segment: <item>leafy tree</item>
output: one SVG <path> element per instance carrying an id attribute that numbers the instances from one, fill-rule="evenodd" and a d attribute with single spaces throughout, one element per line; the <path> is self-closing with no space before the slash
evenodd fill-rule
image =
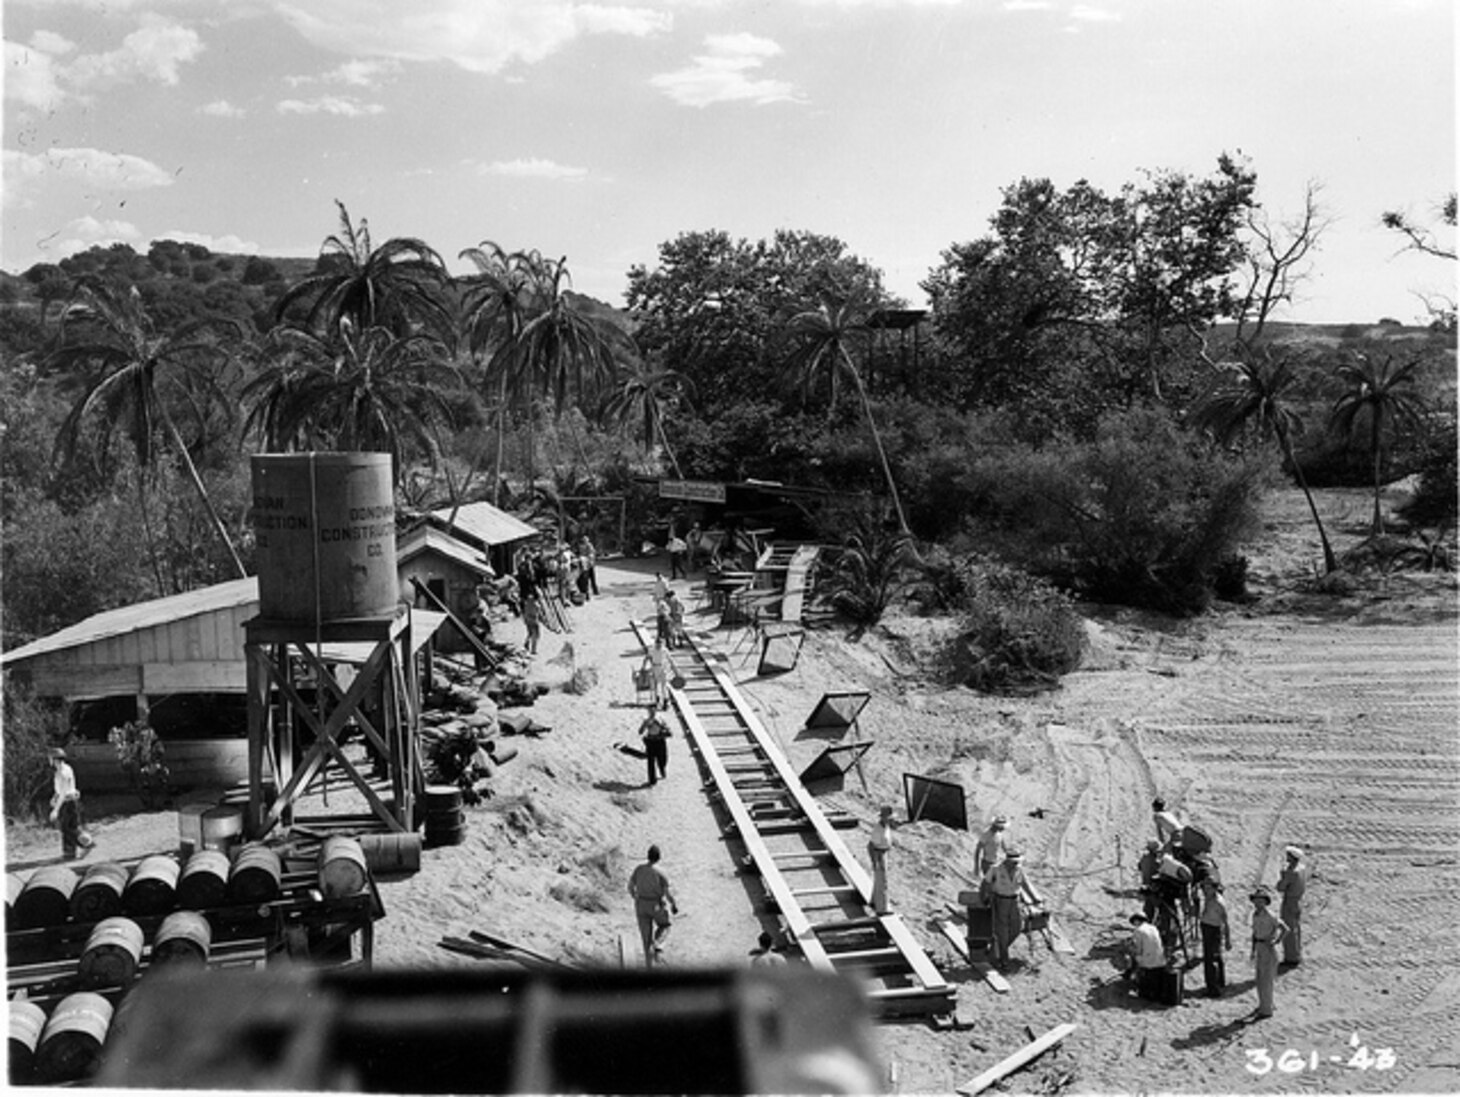
<path id="1" fill-rule="evenodd" d="M 413 238 L 393 238 L 374 249 L 366 219 L 353 223 L 344 204 L 336 201 L 340 216 L 340 230 L 325 239 L 315 273 L 292 286 L 277 302 L 274 315 L 282 321 L 302 311 L 299 325 L 322 336 L 338 336 L 346 321 L 358 331 L 381 326 L 400 336 L 424 328 L 449 346 L 454 320 L 444 295 L 447 279 L 444 263 L 438 254 L 423 241 Z"/>
<path id="2" fill-rule="evenodd" d="M 806 232 L 778 231 L 772 239 L 751 242 L 716 230 L 685 233 L 660 245 L 658 265 L 652 270 L 642 266 L 631 267 L 626 299 L 635 323 L 634 337 L 643 353 L 687 379 L 701 407 L 722 409 L 735 402 L 759 400 L 779 387 L 776 366 L 767 348 L 786 316 L 814 307 L 826 292 L 869 306 L 890 303 L 877 270 L 848 252 L 839 239 Z"/>
<path id="3" fill-rule="evenodd" d="M 59 266 L 47 263 L 37 263 L 24 273 L 24 279 L 34 287 L 39 300 L 41 324 L 43 328 L 51 303 L 65 298 L 70 291 L 72 281 Z"/>
<path id="4" fill-rule="evenodd" d="M 282 276 L 275 265 L 267 259 L 255 255 L 248 258 L 245 262 L 241 280 L 244 285 L 262 285 L 282 280 Z"/>
<path id="5" fill-rule="evenodd" d="M 570 397 L 581 407 L 595 406 L 614 381 L 620 359 L 631 360 L 636 348 L 621 327 L 585 308 L 585 300 L 567 291 L 571 278 L 564 257 L 552 262 L 529 252 L 524 265 L 528 280 L 521 296 L 526 303 L 519 328 L 500 347 L 488 361 L 488 385 L 525 405 L 530 433 L 535 401 L 542 399 L 550 402 L 555 414 L 561 414 Z M 529 463 L 528 480 L 534 477 Z M 529 461 L 533 452 L 529 441 Z"/>
<path id="6" fill-rule="evenodd" d="M 435 465 L 438 450 L 432 427 L 453 415 L 452 396 L 463 383 L 443 344 L 424 334 L 400 336 L 380 327 L 357 330 L 346 320 L 335 339 L 289 327 L 276 328 L 263 350 L 266 364 L 242 392 L 243 401 L 249 409 L 244 432 L 258 436 L 267 449 L 285 451 L 333 450 L 390 452 L 398 481 L 411 457 L 428 456 Z"/>
<path id="7" fill-rule="evenodd" d="M 1287 467 L 1291 469 L 1307 501 L 1322 546 L 1325 574 L 1334 571 L 1337 563 L 1310 488 L 1294 452 L 1293 439 L 1305 430 L 1301 415 L 1287 399 L 1297 377 L 1287 358 L 1275 360 L 1266 355 L 1256 359 L 1236 360 L 1224 364 L 1216 382 L 1200 400 L 1192 411 L 1189 422 L 1196 429 L 1209 431 L 1219 444 L 1228 445 L 1250 428 L 1263 440 L 1276 439 Z"/>
<path id="8" fill-rule="evenodd" d="M 1241 231 L 1255 200 L 1255 174 L 1225 154 L 1205 180 L 1171 172 L 1149 173 L 1142 185 L 1130 184 L 1109 195 L 1082 180 L 1062 192 L 1047 179 L 1025 180 L 1005 189 L 1002 206 L 991 220 L 992 235 L 950 248 L 923 285 L 933 304 L 935 330 L 966 362 L 965 375 L 951 396 L 961 407 L 1032 407 L 1041 422 L 1071 421 L 1091 430 L 1105 410 L 1130 406 L 1144 399 L 1171 399 L 1188 383 L 1185 374 L 1192 329 L 1202 330 L 1232 309 L 1232 273 L 1244 259 Z"/>
<path id="9" fill-rule="evenodd" d="M 1419 360 L 1411 360 L 1395 367 L 1392 354 L 1377 363 L 1366 356 L 1361 355 L 1339 367 L 1338 374 L 1349 387 L 1335 401 L 1331 415 L 1332 426 L 1342 434 L 1351 435 L 1361 419 L 1368 419 L 1368 441 L 1372 465 L 1374 500 L 1372 531 L 1376 536 L 1384 532 L 1381 505 L 1384 445 L 1387 435 L 1404 427 L 1415 428 L 1423 424 L 1425 409 L 1422 397 L 1414 389 Z"/>
<path id="10" fill-rule="evenodd" d="M 819 383 L 825 383 L 829 391 L 829 413 L 835 409 L 840 378 L 845 377 L 854 385 L 877 452 L 900 532 L 909 533 L 899 493 L 871 408 L 863 381 L 852 354 L 852 349 L 858 339 L 865 340 L 869 330 L 865 313 L 852 302 L 824 297 L 817 309 L 798 312 L 787 321 L 784 332 L 791 349 L 788 362 L 795 382 L 804 399 Z"/>
<path id="11" fill-rule="evenodd" d="M 56 631 L 96 613 L 155 596 L 155 576 L 149 577 L 148 556 L 137 548 L 145 543 L 141 511 L 133 500 L 105 492 L 77 509 L 67 510 L 35 488 L 14 491 L 8 484 L 3 549 L 4 588 L 3 643 L 7 650 Z"/>
<path id="12" fill-rule="evenodd" d="M 57 452 L 68 460 L 75 455 L 90 423 L 100 427 L 103 454 L 114 430 L 124 430 L 135 456 L 139 506 L 146 524 L 146 474 L 157 454 L 157 433 L 165 434 L 186 471 L 219 536 L 242 577 L 246 573 L 224 525 L 212 502 L 168 406 L 171 395 L 200 415 L 207 404 L 226 406 L 226 397 L 216 381 L 216 373 L 242 342 L 240 332 L 209 322 L 187 325 L 170 332 L 157 330 L 135 287 L 127 289 L 89 275 L 78 280 L 75 294 L 62 319 L 61 346 L 50 356 L 54 366 L 84 376 L 81 393 L 62 425 L 57 438 Z M 156 564 L 156 546 L 148 529 L 150 552 Z M 167 593 L 158 568 L 159 593 Z"/>

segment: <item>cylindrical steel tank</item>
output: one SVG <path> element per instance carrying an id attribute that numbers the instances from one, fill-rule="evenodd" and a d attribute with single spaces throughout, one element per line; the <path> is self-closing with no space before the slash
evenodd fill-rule
<path id="1" fill-rule="evenodd" d="M 399 600 L 391 455 L 384 453 L 339 453 L 263 454 L 252 456 L 253 526 L 255 531 L 261 618 L 306 623 L 350 618 L 394 616 Z"/>

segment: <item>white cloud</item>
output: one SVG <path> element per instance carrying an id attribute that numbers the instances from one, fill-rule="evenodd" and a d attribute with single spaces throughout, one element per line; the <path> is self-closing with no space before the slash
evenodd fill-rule
<path id="1" fill-rule="evenodd" d="M 1086 5 L 1076 5 L 1069 12 L 1071 18 L 1083 22 L 1108 22 L 1119 21 L 1121 18 L 1120 14 L 1105 9 L 1097 8 Z"/>
<path id="2" fill-rule="evenodd" d="M 1050 10 L 1054 6 L 1051 0 L 1006 0 L 1002 5 L 1003 10 L 1013 12 Z"/>
<path id="3" fill-rule="evenodd" d="M 790 82 L 770 79 L 752 79 L 749 73 L 783 51 L 774 41 L 746 33 L 729 35 L 711 35 L 706 38 L 707 54 L 694 56 L 692 66 L 652 77 L 650 83 L 680 104 L 701 107 L 720 102 L 745 101 L 763 104 L 781 101 L 797 101 L 802 98 Z"/>
<path id="4" fill-rule="evenodd" d="M 671 14 L 647 8 L 606 4 L 582 4 L 556 0 L 414 0 L 409 4 L 386 0 L 273 0 L 276 10 L 306 39 L 317 46 L 358 57 L 422 61 L 445 60 L 473 72 L 496 73 L 513 61 L 530 63 L 542 60 L 584 34 L 612 33 L 640 37 L 667 31 L 672 24 Z"/>
<path id="5" fill-rule="evenodd" d="M 148 160 L 127 154 L 114 153 L 92 148 L 53 148 L 39 154 L 29 154 L 5 149 L 4 160 L 7 193 L 16 184 L 42 184 L 48 186 L 57 181 L 78 181 L 93 189 L 118 190 L 139 190 L 170 186 L 174 180 L 173 175 Z"/>
<path id="6" fill-rule="evenodd" d="M 288 99 L 279 101 L 276 105 L 278 112 L 284 114 L 299 114 L 303 115 L 323 113 L 346 117 L 362 117 L 383 113 L 384 107 L 377 103 L 362 103 L 346 97 L 334 96 L 324 96 L 310 100 Z"/>
<path id="7" fill-rule="evenodd" d="M 215 117 L 230 118 L 243 118 L 247 112 L 242 108 L 235 105 L 227 100 L 215 100 L 198 108 L 199 113 Z"/>
<path id="8" fill-rule="evenodd" d="M 244 240 L 233 234 L 218 236 L 207 234 L 174 230 L 170 230 L 161 234 L 157 239 L 202 245 L 214 253 L 255 255 L 259 253 L 260 247 L 257 243 Z"/>
<path id="9" fill-rule="evenodd" d="M 388 59 L 357 59 L 345 62 L 333 69 L 316 76 L 289 76 L 284 79 L 291 87 L 318 83 L 327 84 L 343 84 L 348 86 L 365 88 L 379 86 L 379 77 L 398 73 L 402 67 L 398 60 Z"/>
<path id="10" fill-rule="evenodd" d="M 43 48 L 34 38 L 30 46 L 8 41 L 4 42 L 4 97 L 41 111 L 52 111 L 67 95 L 60 85 L 54 51 Z"/>
<path id="11" fill-rule="evenodd" d="M 43 30 L 38 30 L 32 35 L 31 46 L 50 55 L 61 55 L 72 51 L 75 47 L 75 43 L 54 32 Z"/>
<path id="12" fill-rule="evenodd" d="M 535 178 L 561 180 L 578 179 L 588 176 L 588 169 L 559 164 L 553 161 L 539 158 L 520 158 L 509 161 L 500 161 L 478 165 L 477 169 L 480 174 L 520 178 Z"/>
<path id="13" fill-rule="evenodd" d="M 156 16 L 144 16 L 142 25 L 124 38 L 119 48 L 105 53 L 79 55 L 67 70 L 67 79 L 82 87 L 141 78 L 153 80 L 169 85 L 177 85 L 179 66 L 196 59 L 205 47 L 196 31 Z"/>
<path id="14" fill-rule="evenodd" d="M 58 233 L 59 239 L 49 245 L 48 252 L 53 252 L 56 259 L 64 258 L 96 246 L 104 246 L 116 243 L 124 243 L 135 246 L 142 242 L 142 235 L 133 223 L 114 220 L 100 220 L 88 215 L 68 222 Z"/>
<path id="15" fill-rule="evenodd" d="M 127 35 L 117 49 L 100 53 L 77 54 L 74 58 L 67 58 L 76 48 L 72 41 L 50 31 L 36 31 L 28 45 L 5 42 L 5 97 L 42 111 L 52 111 L 68 98 L 83 97 L 88 90 L 137 79 L 153 80 L 172 86 L 179 82 L 179 66 L 194 60 L 205 49 L 196 31 L 155 16 L 144 16 L 140 28 Z"/>

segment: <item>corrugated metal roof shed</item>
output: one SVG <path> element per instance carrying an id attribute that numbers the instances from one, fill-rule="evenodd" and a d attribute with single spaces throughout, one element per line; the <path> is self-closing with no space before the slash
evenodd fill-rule
<path id="1" fill-rule="evenodd" d="M 134 663 L 143 673 L 127 677 L 145 691 L 151 678 L 148 668 L 164 665 L 181 666 L 191 662 L 218 668 L 205 684 L 215 689 L 241 688 L 244 680 L 242 622 L 258 614 L 257 577 L 248 577 L 100 613 L 36 641 L 0 655 L 0 664 L 7 669 L 51 655 L 48 667 L 60 659 L 78 682 L 92 672 L 97 680 L 94 689 L 79 683 L 75 696 L 127 692 L 116 688 L 116 669 Z M 445 614 L 412 608 L 413 650 L 419 650 L 445 620 Z M 188 631 L 176 649 L 156 639 L 140 646 L 137 639 L 152 630 L 173 630 L 174 626 L 201 618 L 218 618 Z M 370 645 L 326 644 L 326 653 L 342 661 L 361 661 Z M 186 689 L 179 680 L 168 679 L 171 689 Z M 120 648 L 110 641 L 127 638 Z"/>
<path id="2" fill-rule="evenodd" d="M 463 543 L 442 530 L 429 526 L 424 526 L 401 536 L 397 546 L 397 564 L 403 564 L 425 551 L 434 551 L 455 561 L 483 576 L 490 574 L 491 569 L 481 550 Z"/>
<path id="3" fill-rule="evenodd" d="M 454 522 L 451 507 L 430 512 L 429 519 L 442 528 L 459 536 L 463 535 L 486 546 L 502 545 L 537 536 L 539 531 L 532 526 L 486 502 L 474 502 L 456 509 Z"/>
<path id="4" fill-rule="evenodd" d="M 0 665 L 8 666 L 38 656 L 204 615 L 258 603 L 257 577 L 248 577 L 99 613 L 50 635 L 0 655 Z"/>

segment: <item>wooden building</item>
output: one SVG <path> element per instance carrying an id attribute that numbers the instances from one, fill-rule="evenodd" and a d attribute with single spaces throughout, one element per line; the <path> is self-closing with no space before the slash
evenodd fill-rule
<path id="1" fill-rule="evenodd" d="M 163 741 L 175 785 L 182 787 L 230 785 L 246 779 L 248 754 L 244 623 L 259 614 L 258 582 L 252 576 L 104 612 L 1 655 L 0 666 L 8 677 L 37 696 L 73 704 L 73 721 L 79 737 L 67 748 L 82 787 L 93 790 L 127 787 L 106 731 L 129 720 L 146 719 Z M 417 652 L 428 642 L 444 618 L 438 613 L 413 609 L 412 634 Z M 328 662 L 351 663 L 364 659 L 363 645 L 327 644 L 323 656 Z"/>
<path id="2" fill-rule="evenodd" d="M 500 575 L 508 575 L 512 569 L 512 558 L 517 549 L 540 535 L 536 528 L 487 502 L 474 502 L 455 508 L 445 508 L 430 512 L 425 518 L 424 525 L 437 530 L 481 553 L 490 567 Z"/>

